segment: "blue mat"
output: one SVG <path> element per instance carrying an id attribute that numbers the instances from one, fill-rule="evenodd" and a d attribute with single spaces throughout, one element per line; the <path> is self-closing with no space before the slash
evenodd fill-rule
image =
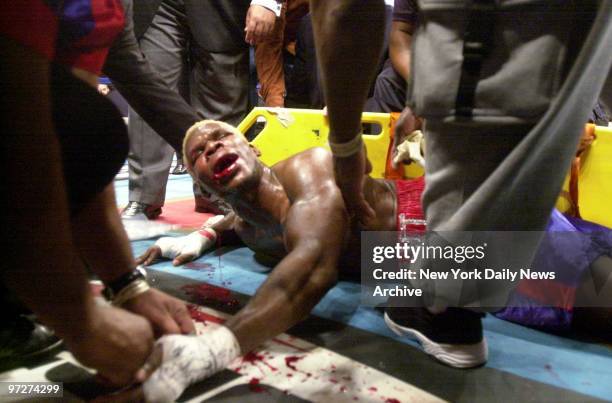
<path id="1" fill-rule="evenodd" d="M 503 321 L 488 315 L 484 321 L 485 332 L 490 350 L 487 366 L 519 376 L 603 399 L 610 399 L 612 394 L 612 349 L 602 345 L 585 343 L 541 332 Z M 255 261 L 252 251 L 244 248 L 222 248 L 208 253 L 197 260 L 191 267 L 173 267 L 169 261 L 162 261 L 151 266 L 156 270 L 223 287 L 243 294 L 252 295 L 264 280 L 269 269 Z M 341 280 L 335 287 L 331 289 L 315 308 L 312 314 L 339 322 L 408 344 L 415 345 L 414 341 L 399 338 L 388 329 L 384 323 L 381 313 L 372 308 L 360 306 L 360 284 Z M 139 256 L 154 241 L 139 241 L 133 243 L 134 255 Z"/>

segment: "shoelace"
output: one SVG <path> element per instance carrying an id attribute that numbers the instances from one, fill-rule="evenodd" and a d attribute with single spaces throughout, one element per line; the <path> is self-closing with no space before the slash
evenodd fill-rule
<path id="1" fill-rule="evenodd" d="M 130 215 L 134 215 L 144 211 L 145 210 L 144 206 L 136 202 L 129 202 L 128 206 L 126 208 L 124 213 Z"/>

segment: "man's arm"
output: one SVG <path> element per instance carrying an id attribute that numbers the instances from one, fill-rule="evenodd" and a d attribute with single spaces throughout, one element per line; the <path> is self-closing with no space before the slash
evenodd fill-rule
<path id="1" fill-rule="evenodd" d="M 311 9 L 317 56 L 319 63 L 330 125 L 329 141 L 331 145 L 347 143 L 361 134 L 361 116 L 370 85 L 374 77 L 381 52 L 384 34 L 384 23 L 385 9 L 383 1 L 373 0 L 364 1 L 354 0 L 311 0 Z M 349 210 L 364 219 L 373 216 L 374 212 L 363 197 L 363 174 L 365 170 L 365 154 L 359 142 L 351 142 L 354 146 L 332 147 L 336 182 L 340 188 Z M 344 151 L 340 153 L 340 148 L 348 148 Z"/>
<path id="2" fill-rule="evenodd" d="M 124 1 L 126 26 L 109 51 L 103 70 L 132 108 L 163 138 L 176 150 L 180 153 L 185 132 L 194 123 L 200 120 L 196 112 L 176 91 L 172 90 L 153 67 L 149 63 L 141 51 L 134 33 L 132 1 Z"/>
<path id="3" fill-rule="evenodd" d="M 134 270 L 135 264 L 130 245 L 117 210 L 113 183 L 107 186 L 103 192 L 95 196 L 84 209 L 77 214 L 72 220 L 72 228 L 77 247 L 93 270 L 105 284 L 109 284 Z M 183 333 L 192 333 L 195 329 L 184 303 L 155 289 L 150 289 L 126 301 L 122 306 L 148 319 L 153 326 L 157 336 L 164 334 Z"/>
<path id="4" fill-rule="evenodd" d="M 392 23 L 390 36 L 389 51 L 390 58 L 393 68 L 403 79 L 407 81 L 410 73 L 411 53 L 411 49 L 412 37 L 414 28 L 412 24 L 404 21 L 393 21 Z"/>
<path id="5" fill-rule="evenodd" d="M 339 189 L 331 182 L 315 190 L 318 195 L 296 200 L 292 206 L 285 223 L 285 242 L 289 253 L 275 268 L 250 301 L 240 312 L 229 320 L 226 325 L 235 335 L 244 354 L 268 339 L 288 329 L 305 318 L 337 280 L 337 266 L 347 225 L 347 219 Z"/>
<path id="6" fill-rule="evenodd" d="M 152 347 L 152 332 L 150 326 L 144 319 L 117 309 L 97 306 L 94 302 L 86 277 L 83 265 L 73 243 L 65 183 L 63 176 L 60 148 L 51 116 L 50 103 L 49 63 L 40 56 L 8 39 L 0 36 L 0 53 L 5 62 L 0 72 L 0 80 L 3 84 L 2 111 L 2 132 L 11 134 L 2 136 L 3 147 L 10 151 L 3 183 L 4 194 L 6 198 L 2 225 L 9 260 L 0 273 L 5 284 L 46 324 L 55 330 L 78 360 L 117 383 L 130 383 L 136 370 L 141 366 Z M 29 169 L 22 169 L 24 162 Z"/>

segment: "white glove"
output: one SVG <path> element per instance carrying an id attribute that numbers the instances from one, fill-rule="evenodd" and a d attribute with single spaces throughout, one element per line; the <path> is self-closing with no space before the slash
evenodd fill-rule
<path id="1" fill-rule="evenodd" d="M 236 358 L 240 355 L 240 347 L 233 333 L 226 326 L 219 326 L 199 336 L 172 335 L 164 336 L 157 340 L 153 352 L 145 364 L 146 371 L 150 368 L 156 368 L 152 374 L 143 384 L 143 391 L 146 402 L 155 403 L 175 402 L 187 387 L 224 369 Z"/>
<path id="2" fill-rule="evenodd" d="M 217 215 L 208 219 L 199 230 L 193 232 L 188 235 L 180 237 L 163 237 L 157 240 L 155 245 L 159 247 L 161 251 L 161 255 L 166 258 L 173 259 L 179 256 L 190 257 L 190 260 L 197 258 L 205 251 L 214 245 L 217 239 L 217 235 L 216 231 L 209 227 L 221 220 L 225 216 Z"/>
<path id="3" fill-rule="evenodd" d="M 420 130 L 416 130 L 409 135 L 408 135 L 404 141 L 396 148 L 396 152 L 392 162 L 395 168 L 398 164 L 405 160 L 410 160 L 415 162 L 424 167 L 425 166 L 424 153 L 425 144 L 423 135 Z"/>

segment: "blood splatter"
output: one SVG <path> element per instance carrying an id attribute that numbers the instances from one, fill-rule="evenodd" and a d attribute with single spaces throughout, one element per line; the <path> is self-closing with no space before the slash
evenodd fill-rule
<path id="1" fill-rule="evenodd" d="M 544 368 L 554 377 L 559 381 L 562 383 L 564 383 L 564 382 L 554 370 L 553 367 L 549 364 L 545 364 Z"/>
<path id="2" fill-rule="evenodd" d="M 197 299 L 199 304 L 221 303 L 230 306 L 238 304 L 238 301 L 231 296 L 231 291 L 227 289 L 209 284 L 205 283 L 200 283 L 196 284 L 189 284 L 180 288 L 188 295 Z"/>
<path id="3" fill-rule="evenodd" d="M 257 378 L 251 378 L 251 380 L 249 382 L 249 388 L 251 392 L 257 393 L 261 393 L 266 391 L 266 389 L 260 385 L 260 380 Z"/>
<path id="4" fill-rule="evenodd" d="M 253 365 L 257 366 L 257 363 L 260 362 L 265 365 L 273 371 L 277 371 L 278 369 L 274 367 L 267 362 L 265 360 L 263 355 L 258 354 L 255 352 L 251 351 L 243 356 L 242 358 L 242 362 L 245 363 L 249 363 Z"/>
<path id="5" fill-rule="evenodd" d="M 216 323 L 221 324 L 225 322 L 225 320 L 221 318 L 208 314 L 199 310 L 197 306 L 190 303 L 187 307 L 191 317 L 194 321 L 206 324 L 208 322 Z"/>
<path id="6" fill-rule="evenodd" d="M 334 384 L 337 384 L 338 382 L 338 380 L 334 378 L 330 378 L 329 381 Z"/>
<path id="7" fill-rule="evenodd" d="M 287 356 L 289 357 L 285 357 L 285 363 L 287 367 L 295 371 L 299 371 L 298 370 L 295 366 L 295 363 L 300 360 L 306 357 L 304 356 Z"/>
<path id="8" fill-rule="evenodd" d="M 398 399 L 392 398 L 387 398 L 385 401 L 385 403 L 401 403 Z"/>
<path id="9" fill-rule="evenodd" d="M 377 391 L 377 388 L 375 387 L 371 387 L 367 389 L 370 391 L 375 392 Z"/>
<path id="10" fill-rule="evenodd" d="M 189 262 L 183 266 L 187 269 L 199 271 L 214 270 L 216 270 L 214 266 L 208 263 L 200 262 Z"/>

